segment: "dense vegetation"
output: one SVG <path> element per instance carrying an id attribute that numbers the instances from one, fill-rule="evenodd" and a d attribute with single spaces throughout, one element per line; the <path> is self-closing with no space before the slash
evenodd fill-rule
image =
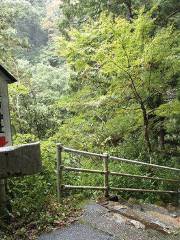
<path id="1" fill-rule="evenodd" d="M 95 152 L 108 152 L 112 155 L 175 167 L 179 167 L 180 99 L 179 85 L 180 81 L 179 54 L 180 2 L 176 0 L 161 0 L 157 1 L 127 0 L 118 1 L 96 0 L 61 1 L 55 0 L 48 1 L 32 0 L 1 0 L 0 11 L 0 63 L 7 67 L 18 79 L 18 83 L 10 86 L 10 103 L 14 144 L 20 144 L 40 140 L 42 145 L 43 172 L 39 175 L 20 179 L 13 179 L 9 181 L 9 195 L 13 209 L 10 229 L 4 226 L 7 231 L 10 239 L 31 239 L 34 232 L 41 231 L 45 226 L 59 224 L 69 216 L 73 207 L 74 200 L 67 200 L 67 205 L 59 206 L 56 202 L 55 149 L 55 143 L 60 142 L 67 146 Z M 95 176 L 91 178 L 85 174 L 79 175 L 65 176 L 66 182 L 76 184 L 102 184 L 102 178 Z M 102 169 L 102 165 L 96 160 L 71 157 L 65 155 L 66 164 Z M 123 194 L 124 198 L 135 197 L 145 201 L 160 202 L 173 201 L 169 195 L 161 196 L 146 194 Z M 144 174 L 145 168 L 112 163 L 111 169 L 137 174 Z M 139 187 L 139 180 L 130 181 L 130 178 L 111 178 L 111 184 L 123 187 Z M 175 185 L 154 181 L 141 181 L 141 188 L 174 189 Z M 149 174 L 153 175 L 173 177 L 170 173 L 149 169 Z M 85 196 L 92 196 L 91 192 Z"/>

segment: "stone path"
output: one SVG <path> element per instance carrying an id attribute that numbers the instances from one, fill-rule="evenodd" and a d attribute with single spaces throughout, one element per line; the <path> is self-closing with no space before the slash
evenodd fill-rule
<path id="1" fill-rule="evenodd" d="M 180 225 L 180 221 L 179 215 L 171 216 L 168 211 L 163 208 L 155 207 L 149 205 L 141 207 L 127 207 L 126 205 L 122 205 L 118 203 L 114 203 L 110 202 L 104 206 L 94 203 L 91 203 L 86 206 L 84 212 L 77 222 L 72 224 L 65 228 L 57 230 L 51 233 L 45 234 L 39 237 L 39 240 L 180 240 L 180 234 L 176 232 Z M 151 229 L 151 225 L 146 226 L 148 220 L 152 221 L 161 226 L 158 229 L 158 232 L 153 226 Z M 128 213 L 132 213 L 130 217 L 124 215 L 122 211 L 124 209 L 128 209 Z M 133 213 L 137 217 L 141 216 L 139 221 L 133 217 Z M 164 226 L 167 231 L 160 231 Z M 167 232 L 171 232 L 170 234 Z M 147 213 L 147 220 L 146 218 Z"/>

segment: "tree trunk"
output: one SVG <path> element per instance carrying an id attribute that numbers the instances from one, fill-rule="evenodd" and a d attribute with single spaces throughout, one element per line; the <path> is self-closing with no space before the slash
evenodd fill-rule
<path id="1" fill-rule="evenodd" d="M 128 74 L 131 81 L 132 85 L 131 85 L 133 93 L 134 93 L 135 98 L 140 105 L 143 115 L 144 129 L 144 136 L 148 150 L 149 155 L 152 151 L 151 142 L 150 142 L 149 125 L 149 121 L 147 113 L 146 108 L 142 99 L 136 88 L 134 81 L 131 75 L 129 74 Z M 151 160 L 150 158 L 150 162 L 151 164 Z"/>
<path id="2" fill-rule="evenodd" d="M 163 128 L 162 126 L 159 132 L 159 146 L 161 150 L 164 150 L 165 148 L 165 138 L 164 140 L 165 136 L 165 132 Z"/>
<path id="3" fill-rule="evenodd" d="M 128 19 L 131 20 L 133 19 L 133 13 L 132 8 L 132 4 L 131 0 L 126 0 L 125 3 L 128 9 Z"/>
<path id="4" fill-rule="evenodd" d="M 141 107 L 143 115 L 144 129 L 144 136 L 148 150 L 149 154 L 150 153 L 152 152 L 151 141 L 150 143 L 149 128 L 149 122 L 146 110 L 143 104 L 141 104 Z"/>

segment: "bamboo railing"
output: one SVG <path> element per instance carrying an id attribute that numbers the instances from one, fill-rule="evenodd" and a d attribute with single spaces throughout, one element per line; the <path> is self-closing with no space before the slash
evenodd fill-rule
<path id="1" fill-rule="evenodd" d="M 177 194 L 175 195 L 179 196 L 179 190 L 175 191 L 171 190 L 166 190 L 144 189 L 125 188 L 111 187 L 109 185 L 109 175 L 120 176 L 142 179 L 147 179 L 167 182 L 176 183 L 177 185 L 177 189 L 179 189 L 178 186 L 180 186 L 180 179 L 171 179 L 148 176 L 140 175 L 136 175 L 125 173 L 115 172 L 109 171 L 109 161 L 120 161 L 126 163 L 140 165 L 155 168 L 172 171 L 176 172 L 176 174 L 180 174 L 180 169 L 164 166 L 154 164 L 150 164 L 146 163 L 136 160 L 132 160 L 116 157 L 111 156 L 107 153 L 103 154 L 99 154 L 85 151 L 82 151 L 65 147 L 61 144 L 57 144 L 57 185 L 58 201 L 62 203 L 63 196 L 63 192 L 67 189 L 71 189 L 94 190 L 99 190 L 104 192 L 104 197 L 108 197 L 110 191 L 120 191 L 120 192 L 124 191 L 139 192 L 162 193 Z M 97 157 L 103 160 L 104 169 L 103 171 L 99 170 L 79 168 L 69 167 L 63 165 L 62 153 L 65 152 L 80 155 L 93 157 Z M 99 174 L 104 175 L 104 186 L 83 186 L 65 185 L 63 182 L 63 171 L 68 172 L 77 172 Z"/>

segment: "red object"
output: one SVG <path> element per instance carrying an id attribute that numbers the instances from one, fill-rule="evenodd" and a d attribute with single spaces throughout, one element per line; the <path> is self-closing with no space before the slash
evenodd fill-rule
<path id="1" fill-rule="evenodd" d="M 0 137 L 0 147 L 4 147 L 8 142 L 7 142 L 5 137 Z"/>

